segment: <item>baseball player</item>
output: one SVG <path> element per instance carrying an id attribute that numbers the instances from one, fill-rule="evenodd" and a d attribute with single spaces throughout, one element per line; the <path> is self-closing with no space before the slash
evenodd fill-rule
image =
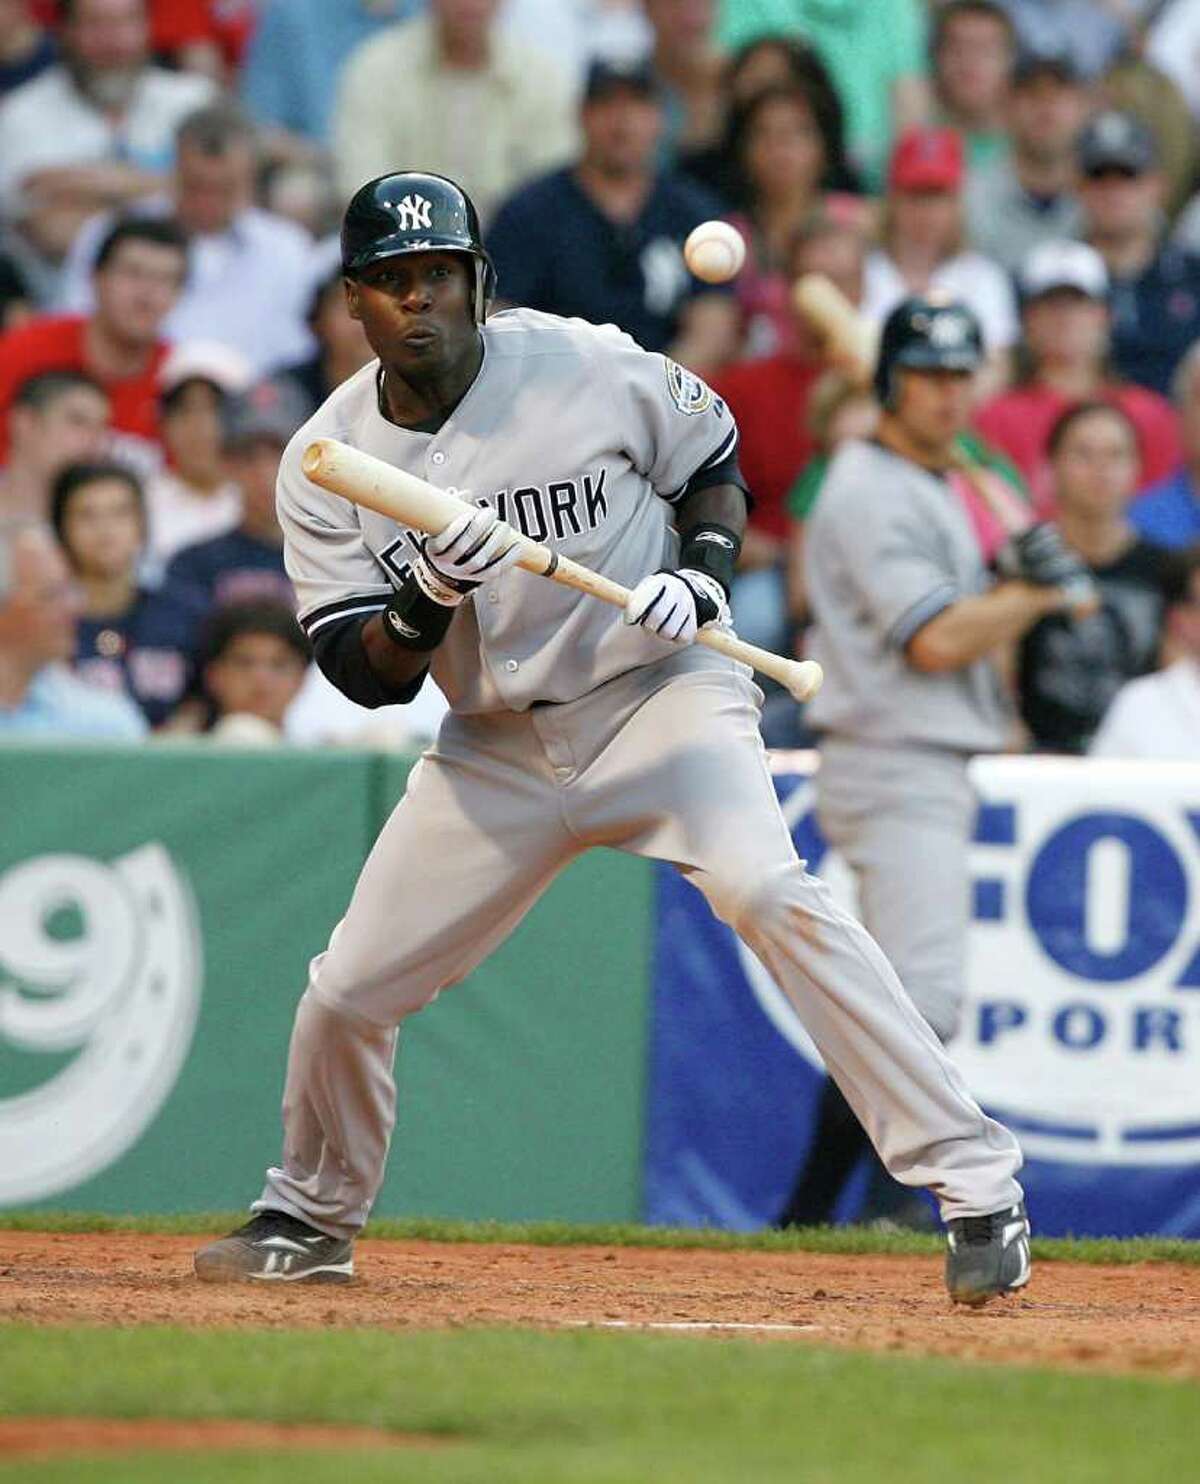
<path id="1" fill-rule="evenodd" d="M 953 471 L 956 440 L 968 425 L 974 373 L 984 360 L 980 324 L 962 303 L 909 298 L 890 313 L 882 333 L 874 384 L 882 416 L 874 439 L 843 444 L 831 465 L 806 531 L 805 574 L 815 625 L 811 652 L 825 667 L 826 684 L 805 712 L 821 745 L 816 807 L 822 831 L 856 873 L 864 922 L 893 964 L 913 1001 L 941 1042 L 956 1029 L 965 970 L 968 911 L 968 847 L 977 804 L 966 775 L 971 754 L 1001 750 L 1012 735 L 1014 717 L 990 655 L 1072 600 L 1062 589 L 1085 574 L 1052 527 L 1038 526 L 1011 541 L 1001 554 L 1008 579 L 992 583 Z M 777 1224 L 808 1225 L 829 1220 L 842 1186 L 868 1144 L 859 1115 L 834 1064 L 819 1108 L 813 1152 Z M 1027 1263 L 1027 1239 L 1014 1217 L 1010 1253 L 1014 1272 Z M 966 1240 L 975 1241 L 983 1229 L 967 1223 Z"/>
<path id="2" fill-rule="evenodd" d="M 452 709 L 367 858 L 344 917 L 313 964 L 292 1033 L 284 1100 L 284 1147 L 246 1226 L 197 1252 L 195 1269 L 204 1280 L 348 1280 L 353 1246 L 380 1186 L 395 1112 L 394 1056 L 399 1025 L 485 959 L 569 860 L 597 844 L 676 864 L 760 957 L 804 1020 L 889 1170 L 902 1182 L 935 1190 L 952 1239 L 948 1278 L 955 1298 L 978 1303 L 1023 1281 L 1003 1235 L 1022 1206 L 1017 1142 L 976 1105 L 875 942 L 804 869 L 778 807 L 757 725 L 760 695 L 745 668 L 692 643 L 700 626 L 722 622 L 747 508 L 730 412 L 700 379 L 614 329 L 519 308 L 487 317 L 495 279 L 471 203 L 454 183 L 433 175 L 401 172 L 368 182 L 348 204 L 341 239 L 349 307 L 379 357 L 337 389 L 295 437 L 281 459 L 277 501 L 301 619 L 324 671 L 352 700 L 372 706 L 406 702 L 431 671 Z M 310 484 L 300 472 L 304 447 L 319 435 L 340 439 L 467 497 L 475 508 L 429 539 Z M 625 613 L 514 568 L 513 527 L 632 588 Z"/>

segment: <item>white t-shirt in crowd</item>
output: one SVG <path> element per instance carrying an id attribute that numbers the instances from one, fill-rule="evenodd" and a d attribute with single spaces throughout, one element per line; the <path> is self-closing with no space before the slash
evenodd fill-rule
<path id="1" fill-rule="evenodd" d="M 991 352 L 1008 349 L 1018 341 L 1020 330 L 1015 294 L 1009 277 L 994 261 L 979 253 L 967 251 L 942 262 L 932 273 L 929 288 L 966 303 L 980 321 L 986 351 Z M 868 318 L 880 323 L 910 292 L 893 260 L 884 251 L 875 251 L 867 258 L 862 309 Z"/>
<path id="2" fill-rule="evenodd" d="M 339 691 L 313 663 L 309 668 L 303 686 L 284 717 L 285 740 L 295 745 L 342 745 L 417 752 L 433 739 L 448 708 L 442 692 L 429 677 L 412 703 L 371 709 L 358 705 Z"/>
<path id="3" fill-rule="evenodd" d="M 1193 114 L 1200 121 L 1200 8 L 1191 0 L 1171 0 L 1150 27 L 1145 57 L 1175 82 L 1182 92 Z"/>
<path id="4" fill-rule="evenodd" d="M 1164 670 L 1127 682 L 1115 696 L 1091 744 L 1090 755 L 1102 757 L 1200 761 L 1200 658 L 1182 658 Z"/>
<path id="5" fill-rule="evenodd" d="M 225 534 L 237 527 L 242 517 L 242 497 L 236 485 L 229 481 L 208 494 L 199 492 L 170 470 L 164 470 L 149 481 L 146 492 L 149 526 L 148 556 L 152 564 L 163 565 L 186 546 Z"/>
<path id="6" fill-rule="evenodd" d="M 129 105 L 119 120 L 113 120 L 77 89 L 66 68 L 58 64 L 11 92 L 0 107 L 0 197 L 6 214 L 19 220 L 24 212 L 20 191 L 24 180 L 41 170 L 71 166 L 84 166 L 119 160 L 152 171 L 164 172 L 174 160 L 175 130 L 186 116 L 213 101 L 217 86 L 209 78 L 147 66 L 141 73 Z"/>

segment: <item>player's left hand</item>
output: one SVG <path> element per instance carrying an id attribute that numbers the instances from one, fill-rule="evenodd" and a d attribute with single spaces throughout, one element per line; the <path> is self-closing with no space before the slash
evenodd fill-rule
<path id="1" fill-rule="evenodd" d="M 699 629 L 709 624 L 730 622 L 730 612 L 725 593 L 719 582 L 708 574 L 689 569 L 675 571 L 661 570 L 643 579 L 631 591 L 625 605 L 624 614 L 626 624 L 642 626 L 664 639 L 682 646 L 693 642 Z"/>

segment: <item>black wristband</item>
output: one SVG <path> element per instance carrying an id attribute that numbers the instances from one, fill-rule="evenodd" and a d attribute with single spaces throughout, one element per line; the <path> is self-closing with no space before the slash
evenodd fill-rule
<path id="1" fill-rule="evenodd" d="M 679 567 L 703 572 L 715 579 L 729 598 L 737 559 L 741 549 L 741 537 L 728 527 L 713 523 L 699 525 L 688 532 L 681 547 Z"/>
<path id="2" fill-rule="evenodd" d="M 422 589 L 411 570 L 406 574 L 400 587 L 381 613 L 382 626 L 389 639 L 399 647 L 408 651 L 425 652 L 432 651 L 442 642 L 457 609 L 437 602 Z"/>

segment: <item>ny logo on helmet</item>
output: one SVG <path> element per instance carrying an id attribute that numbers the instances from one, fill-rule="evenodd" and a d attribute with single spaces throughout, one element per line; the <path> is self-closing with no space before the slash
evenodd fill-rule
<path id="1" fill-rule="evenodd" d="M 424 196 L 408 194 L 398 203 L 386 203 L 389 209 L 396 214 L 399 230 L 410 231 L 419 228 L 429 230 L 432 226 L 431 214 L 432 203 Z"/>
<path id="2" fill-rule="evenodd" d="M 961 315 L 951 313 L 940 315 L 933 319 L 929 328 L 929 337 L 932 344 L 940 348 L 958 347 L 965 344 L 969 335 L 969 328 L 967 322 Z"/>

